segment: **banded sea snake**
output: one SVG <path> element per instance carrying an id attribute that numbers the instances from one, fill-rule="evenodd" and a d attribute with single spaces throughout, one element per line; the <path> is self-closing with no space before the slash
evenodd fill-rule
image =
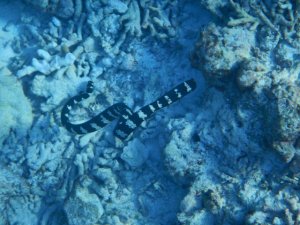
<path id="1" fill-rule="evenodd" d="M 80 134 L 85 134 L 93 132 L 98 130 L 102 128 L 114 120 L 119 118 L 119 120 L 114 130 L 114 135 L 123 141 L 127 139 L 133 132 L 136 128 L 140 126 L 143 121 L 145 121 L 152 116 L 154 112 L 171 104 L 177 101 L 191 92 L 196 88 L 196 83 L 194 79 L 190 79 L 185 81 L 163 95 L 153 102 L 139 109 L 138 111 L 134 112 L 127 106 L 123 103 L 117 103 L 109 107 L 100 113 L 98 115 L 83 123 L 77 124 L 71 123 L 69 120 L 69 112 L 72 108 L 75 105 L 83 100 L 88 98 L 93 91 L 94 87 L 92 81 L 89 81 L 87 85 L 86 92 L 75 96 L 68 100 L 66 104 L 63 107 L 61 114 L 61 122 L 64 127 L 69 131 L 73 133 Z"/>

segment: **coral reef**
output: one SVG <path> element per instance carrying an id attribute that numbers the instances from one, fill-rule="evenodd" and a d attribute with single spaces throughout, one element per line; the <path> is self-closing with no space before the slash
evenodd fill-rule
<path id="1" fill-rule="evenodd" d="M 88 16 L 87 21 L 94 37 L 101 37 L 101 45 L 107 53 L 112 54 L 110 53 L 118 54 L 121 46 L 129 39 L 136 38 L 143 36 L 145 37 L 150 31 L 150 35 L 163 42 L 176 36 L 176 18 L 175 16 L 178 10 L 178 6 L 177 1 L 168 1 L 156 2 L 145 0 L 132 0 L 134 1 L 129 1 L 127 5 L 120 1 L 102 1 L 103 5 L 103 10 L 99 11 L 95 11 L 98 2 L 87 1 Z M 120 24 L 117 26 L 112 26 L 112 24 L 116 24 L 116 20 Z M 112 11 L 117 11 L 117 14 L 111 14 Z"/>
<path id="2" fill-rule="evenodd" d="M 298 3 L 286 0 L 276 1 L 247 1 L 121 0 L 41 0 L 35 1 L 0 1 L 0 46 L 2 50 L 0 54 L 0 100 L 1 115 L 0 188 L 0 224 L 48 225 L 69 224 L 196 224 L 300 224 L 299 184 L 300 176 L 298 95 L 299 91 L 298 34 Z M 113 135 L 114 124 L 85 135 L 77 135 L 69 132 L 61 125 L 60 112 L 68 99 L 85 90 L 88 81 L 94 81 L 94 91 L 88 100 L 79 102 L 69 112 L 71 123 L 82 123 L 112 105 L 122 101 L 135 112 L 172 88 L 178 83 L 191 78 L 197 80 L 197 88 L 190 96 L 173 105 L 171 109 L 155 113 L 152 118 L 139 126 L 130 140 L 122 142 Z M 190 60 L 197 69 L 192 68 Z"/>
<path id="3" fill-rule="evenodd" d="M 239 108 L 232 109 L 231 103 L 227 101 L 223 93 L 212 88 L 203 98 L 203 102 L 197 110 L 198 114 L 180 119 L 170 119 L 168 127 L 172 133 L 172 138 L 164 149 L 165 162 L 171 175 L 178 181 L 185 183 L 191 183 L 187 195 L 182 199 L 178 216 L 178 220 L 183 224 L 274 224 L 276 220 L 278 224 L 292 224 L 299 220 L 298 213 L 300 205 L 296 187 L 299 182 L 297 176 L 292 176 L 283 170 L 282 162 L 270 152 L 265 152 L 264 148 L 253 142 L 248 134 L 253 127 L 240 126 L 237 112 Z M 274 188 L 278 191 L 273 192 Z"/>
<path id="4" fill-rule="evenodd" d="M 145 104 L 164 93 L 150 87 L 143 92 L 133 91 L 133 85 L 138 91 L 145 79 L 152 78 L 152 86 L 159 82 L 142 68 L 137 71 L 137 58 L 148 66 L 147 57 L 141 56 L 151 41 L 158 43 L 174 38 L 176 27 L 175 20 L 178 7 L 176 1 L 158 3 L 150 1 L 62 1 L 24 1 L 47 13 L 26 8 L 12 24 L 18 31 L 4 45 L 11 46 L 13 53 L 4 65 L 14 72 L 10 76 L 16 84 L 6 83 L 3 91 L 14 94 L 10 101 L 21 100 L 22 104 L 14 107 L 18 112 L 7 112 L 17 116 L 11 121 L 19 123 L 6 123 L 11 131 L 3 136 L 4 145 L 0 153 L 1 161 L 16 173 L 16 179 L 25 180 L 32 191 L 28 198 L 10 198 L 11 205 L 0 206 L 9 213 L 1 218 L 1 223 L 40 224 L 123 224 L 152 223 L 156 224 L 160 221 L 172 222 L 176 217 L 176 210 L 182 194 L 182 188 L 165 179 L 166 175 L 159 175 L 159 170 L 152 171 L 146 168 L 141 180 L 136 171 L 148 167 L 150 152 L 143 140 L 135 139 L 125 145 L 119 142 L 110 135 L 110 130 L 93 133 L 80 137 L 71 135 L 62 127 L 58 116 L 65 100 L 83 90 L 88 80 L 95 80 L 95 92 L 90 102 L 83 103 L 82 108 L 74 109 L 74 120 L 84 120 L 116 102 L 122 101 L 134 109 L 139 105 Z M 173 78 L 162 81 L 166 91 L 179 81 Z M 158 134 L 159 130 L 151 128 L 142 135 L 146 140 Z M 24 92 L 30 101 L 35 115 L 31 114 L 31 106 L 25 109 L 21 108 L 28 103 L 19 84 L 23 85 Z M 168 185 L 178 196 L 167 195 L 162 189 Z M 29 135 L 23 138 L 21 131 L 31 126 Z M 146 46 L 136 50 L 131 46 L 136 42 Z M 23 211 L 28 220 L 23 223 L 21 217 Z M 164 207 L 171 198 L 174 206 Z M 9 187 L 1 187 L 1 192 L 7 193 Z M 163 218 L 156 218 L 162 211 L 164 214 Z M 136 29 L 140 29 L 141 33 L 136 33 Z M 159 123 L 153 120 L 152 125 Z M 139 181 L 134 183 L 133 177 Z M 0 195 L 1 201 L 6 200 Z M 1 101 L 5 99 L 1 94 Z M 148 11 L 146 18 L 144 12 Z M 143 150 L 143 155 L 138 148 Z"/>
<path id="5" fill-rule="evenodd" d="M 225 86 L 232 82 L 241 89 L 241 93 L 245 95 L 251 94 L 256 100 L 258 109 L 257 114 L 261 114 L 265 115 L 263 119 L 265 123 L 266 134 L 266 138 L 270 146 L 283 155 L 288 163 L 294 154 L 299 151 L 297 145 L 300 132 L 300 128 L 298 119 L 299 115 L 298 109 L 298 96 L 299 82 L 297 81 L 299 72 L 299 64 L 298 55 L 300 41 L 297 35 L 297 30 L 300 24 L 298 12 L 299 4 L 288 1 L 272 1 L 268 2 L 260 1 L 248 1 L 241 3 L 231 0 L 225 2 L 210 4 L 211 1 L 201 3 L 215 15 L 223 19 L 225 22 L 224 26 L 212 24 L 206 27 L 202 30 L 191 59 L 194 66 L 202 70 L 210 83 L 217 86 Z"/>

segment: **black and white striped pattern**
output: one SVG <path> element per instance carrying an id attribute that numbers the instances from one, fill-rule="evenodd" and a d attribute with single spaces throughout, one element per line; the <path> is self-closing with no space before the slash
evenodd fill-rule
<path id="1" fill-rule="evenodd" d="M 62 124 L 68 131 L 79 134 L 85 134 L 96 131 L 102 128 L 114 120 L 119 119 L 116 127 L 114 131 L 115 136 L 122 140 L 126 140 L 141 123 L 145 121 L 152 116 L 152 114 L 158 110 L 167 106 L 177 101 L 191 92 L 196 88 L 196 83 L 194 79 L 190 79 L 180 84 L 159 98 L 155 101 L 143 107 L 136 112 L 132 112 L 130 108 L 123 103 L 117 103 L 106 109 L 93 118 L 83 123 L 79 124 L 74 124 L 69 122 L 68 115 L 73 106 L 79 102 L 89 97 L 93 90 L 93 82 L 90 81 L 88 82 L 86 92 L 78 95 L 70 99 L 64 106 L 61 113 L 61 120 Z"/>

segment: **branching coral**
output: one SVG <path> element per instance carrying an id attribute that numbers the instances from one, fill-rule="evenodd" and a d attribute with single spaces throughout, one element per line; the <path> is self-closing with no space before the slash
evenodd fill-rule
<path id="1" fill-rule="evenodd" d="M 256 18 L 252 16 L 243 9 L 239 4 L 234 2 L 233 0 L 229 0 L 229 5 L 235 10 L 237 17 L 238 18 L 234 18 L 230 17 L 228 22 L 227 25 L 231 27 L 238 26 L 238 25 L 251 24 L 251 28 L 249 29 L 254 30 L 258 26 L 259 22 L 258 18 Z"/>
<path id="2" fill-rule="evenodd" d="M 264 1 L 250 0 L 249 3 L 249 7 L 245 9 L 241 5 L 237 3 L 232 0 L 229 0 L 229 4 L 236 12 L 239 18 L 230 18 L 228 24 L 230 26 L 242 25 L 247 23 L 251 23 L 254 29 L 260 24 L 269 27 L 273 31 L 279 34 L 281 38 L 287 41 L 291 44 L 296 44 L 294 39 L 297 38 L 297 31 L 299 28 L 300 19 L 299 14 L 299 2 L 294 4 L 288 0 L 273 1 L 269 2 Z"/>
<path id="3" fill-rule="evenodd" d="M 176 28 L 173 19 L 171 15 L 176 13 L 175 11 L 177 3 L 176 1 L 170 1 L 172 2 L 165 1 L 155 4 L 148 0 L 142 0 L 138 1 L 134 0 L 129 3 L 128 9 L 126 13 L 120 17 L 120 23 L 122 24 L 124 32 L 119 38 L 117 42 L 114 47 L 114 51 L 118 52 L 117 51 L 128 35 L 131 36 L 139 37 L 146 34 L 146 31 L 149 31 L 151 36 L 152 36 L 163 42 L 175 36 L 176 34 Z"/>
<path id="4" fill-rule="evenodd" d="M 144 14 L 142 22 L 142 28 L 147 30 L 148 28 L 150 31 L 151 35 L 163 41 L 171 37 L 174 37 L 176 33 L 174 26 L 172 25 L 172 21 L 170 21 L 170 11 L 166 12 L 162 9 L 165 8 L 170 4 L 174 4 L 173 5 L 177 4 L 177 1 L 174 1 L 170 3 L 169 4 L 167 0 L 163 3 L 159 3 L 155 6 L 150 5 L 150 1 L 145 0 L 141 0 L 140 3 L 143 9 L 144 13 Z"/>

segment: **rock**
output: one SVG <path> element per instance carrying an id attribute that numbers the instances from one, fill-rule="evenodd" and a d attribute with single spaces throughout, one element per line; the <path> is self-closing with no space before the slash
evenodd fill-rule
<path id="1" fill-rule="evenodd" d="M 220 27 L 212 24 L 202 30 L 194 51 L 191 57 L 191 59 L 193 66 L 200 69 L 204 71 L 204 76 L 213 84 L 220 84 L 224 83 L 224 80 L 230 76 L 233 70 L 237 69 L 240 64 L 244 61 L 252 58 L 251 53 L 251 49 L 255 42 L 255 33 L 251 31 L 244 28 L 239 28 L 235 27 L 231 28 L 225 27 Z"/>
<path id="2" fill-rule="evenodd" d="M 64 209 L 67 215 L 68 220 L 70 225 L 80 225 L 78 224 L 92 225 L 96 223 L 101 217 L 104 211 L 101 203 L 97 195 L 89 193 L 90 192 L 86 189 L 81 188 L 77 188 L 74 194 L 71 196 L 69 198 L 66 202 L 64 206 Z"/>
<path id="3" fill-rule="evenodd" d="M 134 167 L 138 167 L 142 165 L 148 158 L 149 154 L 149 149 L 141 142 L 137 139 L 133 139 L 135 140 L 130 141 L 127 146 L 125 146 L 122 155 L 121 153 L 121 158 L 131 166 Z"/>

